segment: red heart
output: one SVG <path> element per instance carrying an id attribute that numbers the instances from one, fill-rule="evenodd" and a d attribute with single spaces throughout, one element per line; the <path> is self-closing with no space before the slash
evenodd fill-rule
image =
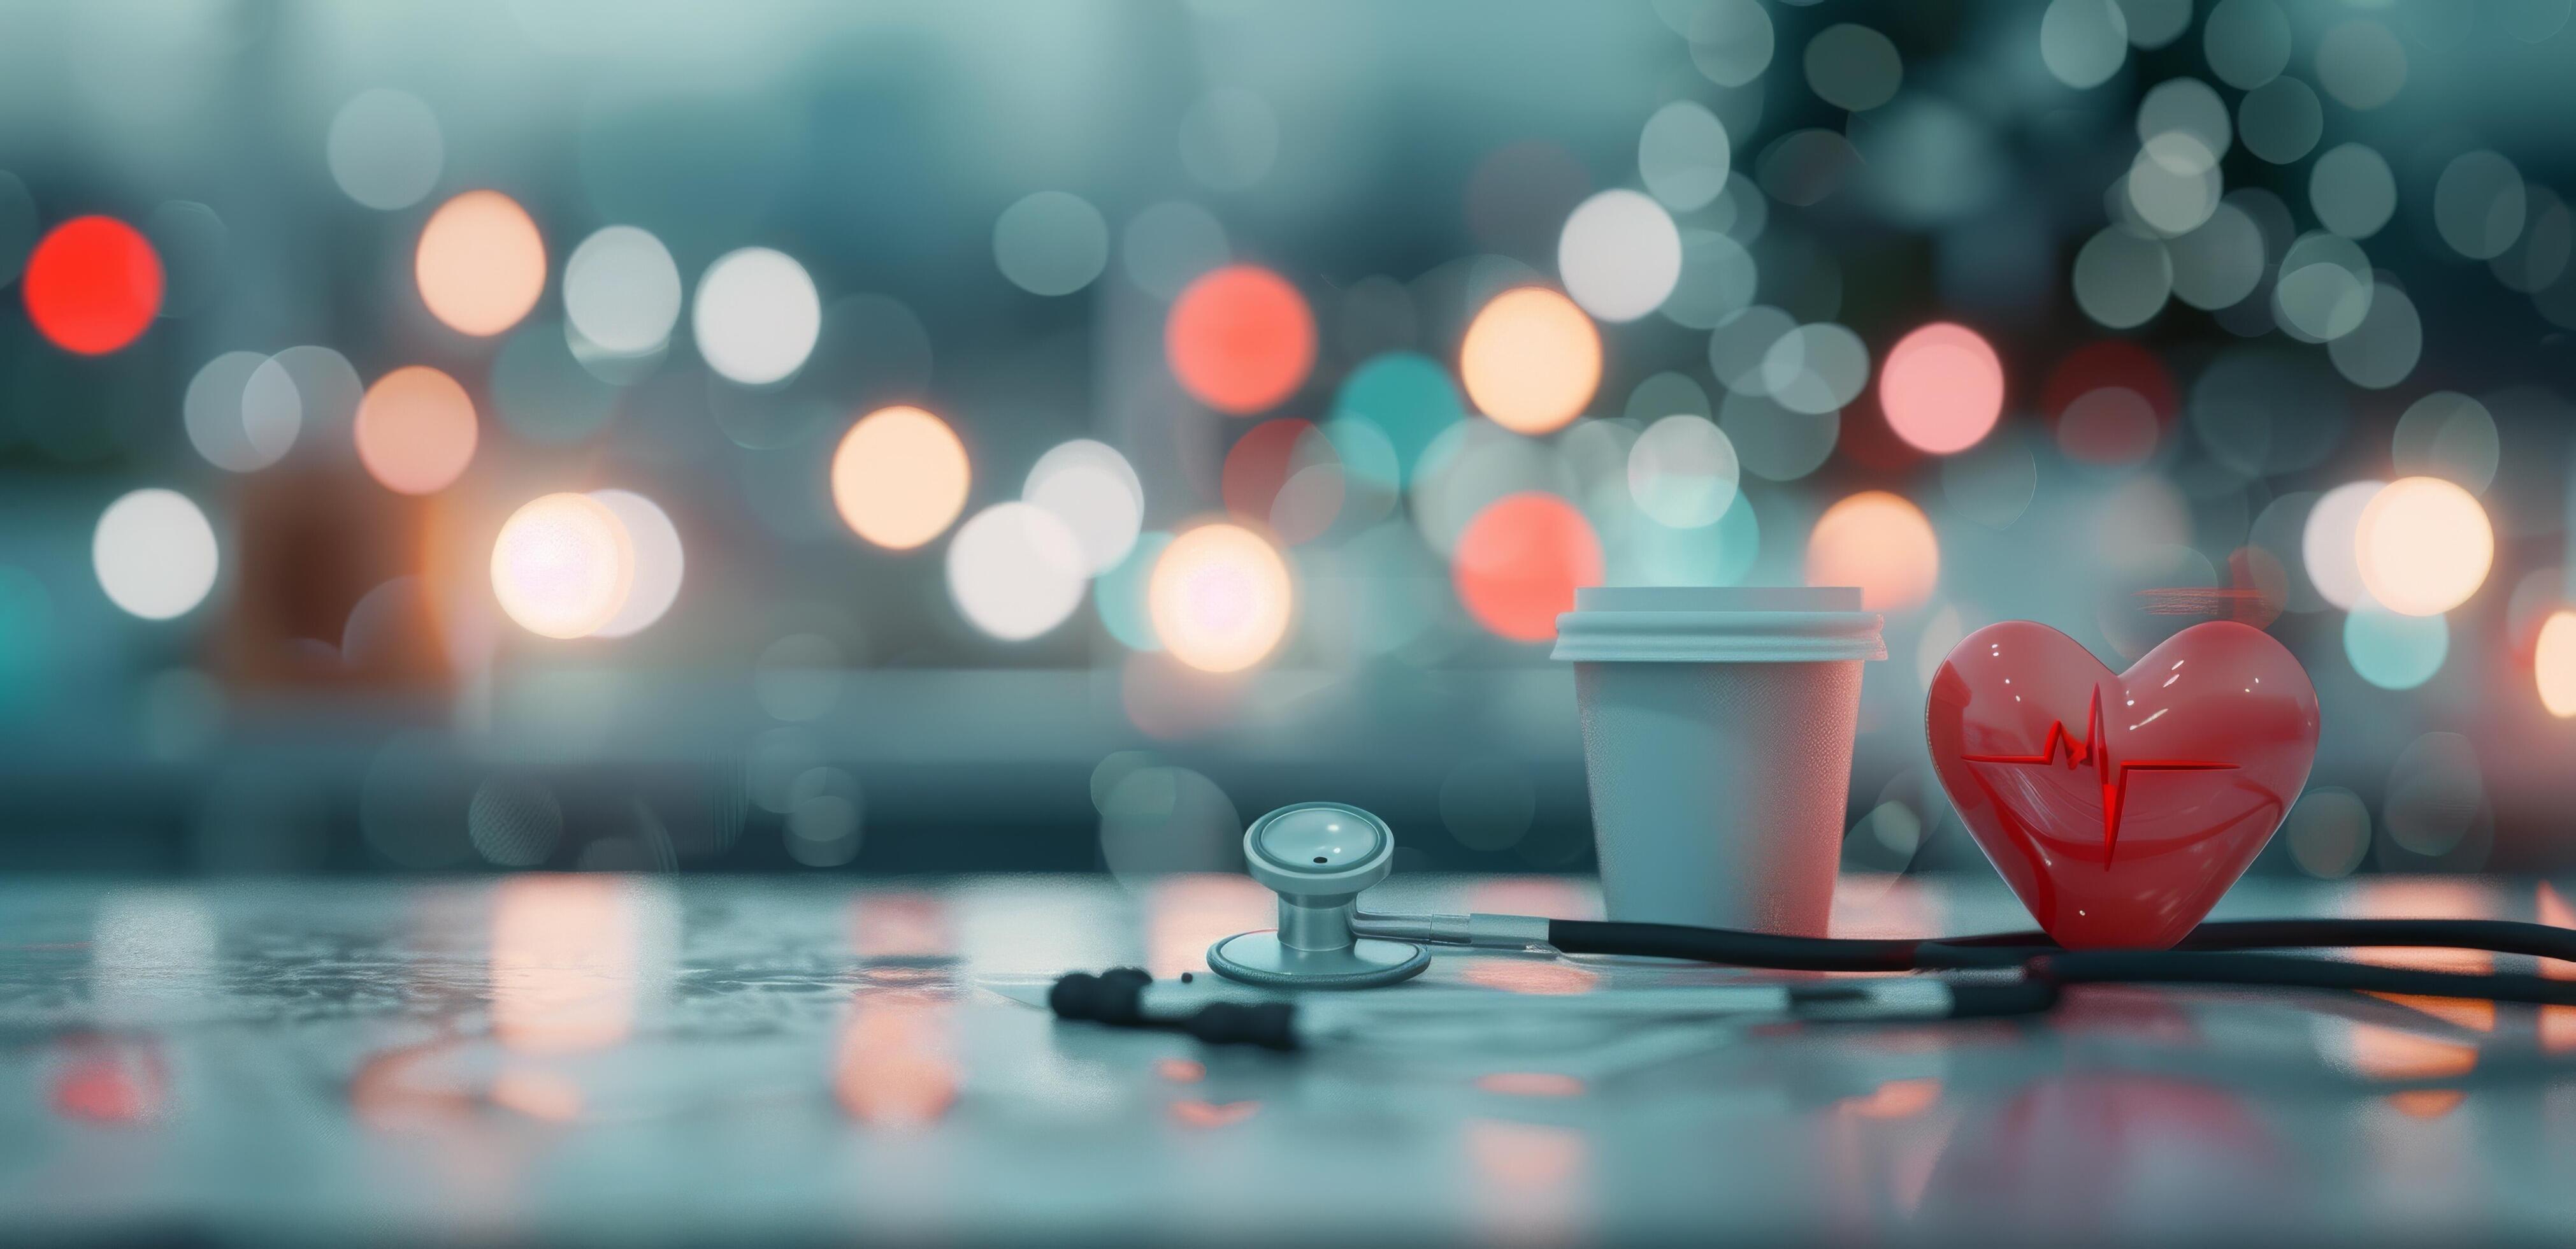
<path id="1" fill-rule="evenodd" d="M 2258 854 L 2301 791 L 2314 758 L 2320 723 L 2314 689 L 2292 654 L 2266 633 L 2239 623 L 2210 621 L 2175 634 L 2116 677 L 2076 641 L 2042 624 L 2012 620 L 1980 629 L 1955 647 L 1935 675 L 1927 705 L 1927 736 L 1935 769 L 1970 833 L 2042 927 L 2064 947 L 2168 948 L 2191 930 Z"/>

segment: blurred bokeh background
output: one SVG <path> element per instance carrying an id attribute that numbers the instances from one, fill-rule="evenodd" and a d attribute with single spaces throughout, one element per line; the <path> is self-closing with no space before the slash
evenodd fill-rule
<path id="1" fill-rule="evenodd" d="M 2576 635 L 2568 559 L 2576 277 L 2568 203 L 2576 56 L 2566 0 L 2075 0 L 1868 4 L 1851 0 L 854 2 L 23 0 L 0 11 L 0 868 L 172 873 L 518 869 L 1160 872 L 1231 865 L 1242 820 L 1280 801 L 1336 796 L 1387 814 L 1413 867 L 1575 870 L 1591 855 L 1569 674 L 1545 653 L 1577 584 L 1858 584 L 1889 621 L 1890 659 L 1869 669 L 1844 862 L 1856 871 L 1986 870 L 1924 767 L 1920 704 L 1932 667 L 1965 632 L 2009 616 L 2047 621 L 2114 659 L 2212 617 L 2267 627 L 2309 665 L 2328 715 L 2314 782 L 2258 872 L 2538 870 L 2574 862 Z"/>

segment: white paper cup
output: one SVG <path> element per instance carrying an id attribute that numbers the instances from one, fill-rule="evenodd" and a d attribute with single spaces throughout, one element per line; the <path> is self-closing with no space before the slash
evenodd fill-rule
<path id="1" fill-rule="evenodd" d="M 1803 936 L 1826 936 L 1844 821 L 1864 660 L 1885 659 L 1880 615 L 1861 611 L 1860 590 L 1849 588 L 1589 588 L 1578 590 L 1575 611 L 1560 616 L 1554 658 L 1573 661 L 1606 915 L 1612 920 L 1703 925 Z"/>

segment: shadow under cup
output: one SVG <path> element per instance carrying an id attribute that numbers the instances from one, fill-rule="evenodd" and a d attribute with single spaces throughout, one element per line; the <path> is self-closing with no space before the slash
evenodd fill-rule
<path id="1" fill-rule="evenodd" d="M 1806 936 L 1826 936 L 1844 821 L 1864 661 L 1886 658 L 1880 615 L 1863 611 L 1857 588 L 1596 587 L 1578 590 L 1575 611 L 1560 616 L 1553 657 L 1573 663 L 1606 914 L 1614 921 L 1690 924 Z"/>

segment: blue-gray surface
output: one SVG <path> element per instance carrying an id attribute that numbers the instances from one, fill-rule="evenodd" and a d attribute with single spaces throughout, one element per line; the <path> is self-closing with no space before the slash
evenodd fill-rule
<path id="1" fill-rule="evenodd" d="M 1210 938 L 1265 923 L 1265 895 L 1241 878 L 986 878 L 857 890 L 840 883 L 529 876 L 432 884 L 0 884 L 0 1238 L 188 1234 L 252 1242 L 409 1238 L 1118 1240 L 1991 1238 L 2097 1242 L 2243 1236 L 2556 1240 L 2575 1236 L 2576 1011 L 2112 989 L 2083 992 L 2046 1022 L 1755 1029 L 1584 1023 L 1434 1032 L 1304 1056 L 1200 1051 L 1185 1039 L 1058 1024 L 1013 997 L 1058 970 L 1143 962 L 1166 974 L 1194 966 Z M 2559 894 L 2535 882 L 2390 880 L 2311 889 L 2244 885 L 2221 913 L 2440 914 L 2567 919 Z M 1844 882 L 1837 929 L 1853 936 L 2016 926 L 2008 897 L 1857 877 Z M 1426 981 L 1555 994 L 1724 973 L 1528 955 L 1440 959 Z M 1419 878 L 1389 886 L 1381 905 L 1588 914 L 1596 904 L 1580 881 Z"/>

